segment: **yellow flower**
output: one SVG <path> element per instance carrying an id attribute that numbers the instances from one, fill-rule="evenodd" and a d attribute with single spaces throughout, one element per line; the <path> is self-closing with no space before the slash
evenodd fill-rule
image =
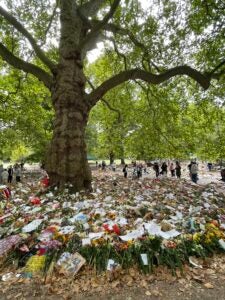
<path id="1" fill-rule="evenodd" d="M 28 272 L 34 273 L 43 271 L 45 264 L 46 256 L 33 255 L 35 256 L 31 256 L 27 262 L 25 267 L 25 271 Z"/>
<path id="2" fill-rule="evenodd" d="M 196 233 L 193 235 L 193 239 L 195 242 L 199 242 L 201 238 L 201 234 L 200 233 Z"/>
<path id="3" fill-rule="evenodd" d="M 135 243 L 131 240 L 128 240 L 127 243 L 130 247 L 133 243 L 134 244 Z"/>

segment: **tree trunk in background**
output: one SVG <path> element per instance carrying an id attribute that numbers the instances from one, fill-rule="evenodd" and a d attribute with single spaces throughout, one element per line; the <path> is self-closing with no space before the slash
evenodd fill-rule
<path id="1" fill-rule="evenodd" d="M 112 152 L 109 153 L 110 164 L 113 164 L 114 160 L 114 153 Z"/>
<path id="2" fill-rule="evenodd" d="M 125 159 L 123 158 L 121 158 L 121 164 L 125 164 Z"/>
<path id="3" fill-rule="evenodd" d="M 46 171 L 48 172 L 50 179 L 50 185 L 57 185 L 61 187 L 66 183 L 72 184 L 75 191 L 91 188 L 91 172 L 88 164 L 85 140 L 85 130 L 87 122 L 89 110 L 88 106 L 85 101 L 84 92 L 84 85 L 85 79 L 83 75 L 83 71 L 80 66 L 78 58 L 73 56 L 63 60 L 63 64 L 60 65 L 55 80 L 55 88 L 52 94 L 52 99 L 55 112 L 55 120 L 53 136 L 46 158 Z"/>

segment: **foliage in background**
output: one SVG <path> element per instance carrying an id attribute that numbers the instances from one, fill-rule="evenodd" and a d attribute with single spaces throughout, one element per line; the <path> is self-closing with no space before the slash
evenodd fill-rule
<path id="1" fill-rule="evenodd" d="M 192 154 L 204 159 L 221 159 L 225 157 L 224 76 L 218 81 L 213 79 L 212 86 L 206 92 L 200 91 L 189 78 L 174 78 L 160 85 L 148 85 L 139 81 L 126 83 L 108 92 L 104 99 L 95 106 L 91 113 L 86 133 L 86 139 L 89 154 L 98 158 L 115 158 L 122 159 L 127 157 L 141 159 L 170 158 L 187 158 Z M 113 35 L 108 34 L 101 57 L 92 64 L 86 61 L 86 71 L 87 77 L 95 87 L 107 78 L 123 70 L 134 68 L 140 68 L 155 73 L 159 73 L 180 64 L 186 64 L 196 67 L 200 70 L 212 70 L 216 66 L 218 72 L 224 72 L 225 34 L 225 18 L 223 1 L 199 0 L 180 1 L 174 0 L 149 2 L 149 9 L 142 9 L 140 2 L 135 0 L 122 2 L 114 17 L 114 24 L 124 28 L 123 34 L 115 31 Z M 0 159 L 19 159 L 19 157 L 30 155 L 30 160 L 41 160 L 52 134 L 54 113 L 50 101 L 50 95 L 46 88 L 32 76 L 11 68 L 0 59 L 0 140 L 1 144 Z M 58 59 L 56 50 L 59 14 L 51 1 L 4 1 L 14 13 L 19 15 L 24 24 L 39 40 L 54 62 Z M 1 41 L 15 54 L 44 68 L 40 60 L 34 58 L 33 50 L 26 46 L 25 38 L 1 17 L 0 22 L 2 30 L 0 34 Z M 50 22 L 52 27 L 48 28 Z"/>

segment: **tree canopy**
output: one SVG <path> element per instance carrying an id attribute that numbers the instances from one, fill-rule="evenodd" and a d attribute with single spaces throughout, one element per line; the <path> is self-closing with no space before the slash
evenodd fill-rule
<path id="1" fill-rule="evenodd" d="M 48 157 L 48 169 L 53 178 L 63 177 L 62 181 L 72 181 L 72 173 L 77 173 L 77 159 L 83 160 L 86 155 L 85 145 L 82 137 L 85 130 L 88 115 L 90 115 L 86 137 L 90 151 L 101 156 L 109 155 L 121 158 L 131 156 L 147 158 L 162 157 L 184 157 L 193 152 L 212 157 L 223 156 L 223 108 L 225 61 L 224 54 L 225 25 L 224 4 L 218 0 L 172 0 L 164 1 L 152 0 L 147 2 L 147 8 L 143 6 L 144 1 L 139 0 L 92 0 L 88 1 L 82 0 L 2 0 L 0 8 L 0 60 L 1 102 L 1 138 L 6 140 L 5 145 L 10 145 L 9 141 L 19 141 L 33 149 L 37 148 L 42 152 L 51 137 L 51 131 L 54 130 Z M 102 55 L 93 64 L 88 61 L 87 54 L 98 46 L 98 42 L 102 42 Z M 67 153 L 58 167 L 54 169 L 53 165 L 62 157 Z M 72 151 L 79 149 L 75 157 Z M 53 109 L 55 113 L 55 121 L 53 124 Z M 213 150 L 216 145 L 220 151 Z M 215 141 L 218 135 L 220 142 Z"/>

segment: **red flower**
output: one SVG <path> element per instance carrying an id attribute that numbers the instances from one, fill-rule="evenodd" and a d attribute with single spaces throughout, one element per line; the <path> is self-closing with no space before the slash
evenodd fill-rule
<path id="1" fill-rule="evenodd" d="M 31 199 L 31 203 L 35 205 L 40 205 L 41 204 L 40 199 L 41 198 L 35 197 Z"/>
<path id="2" fill-rule="evenodd" d="M 117 234 L 118 236 L 120 233 L 120 229 L 117 224 L 115 224 L 111 227 L 113 228 L 113 232 Z"/>
<path id="3" fill-rule="evenodd" d="M 40 256 L 44 255 L 46 253 L 46 249 L 45 248 L 41 248 L 39 249 L 37 254 Z"/>
<path id="4" fill-rule="evenodd" d="M 108 224 L 103 224 L 103 228 L 104 228 L 106 232 L 111 233 L 112 231 L 112 229 L 111 231 Z"/>
<path id="5" fill-rule="evenodd" d="M 45 187 L 48 187 L 49 185 L 49 179 L 47 176 L 45 177 L 41 180 L 41 184 Z"/>

